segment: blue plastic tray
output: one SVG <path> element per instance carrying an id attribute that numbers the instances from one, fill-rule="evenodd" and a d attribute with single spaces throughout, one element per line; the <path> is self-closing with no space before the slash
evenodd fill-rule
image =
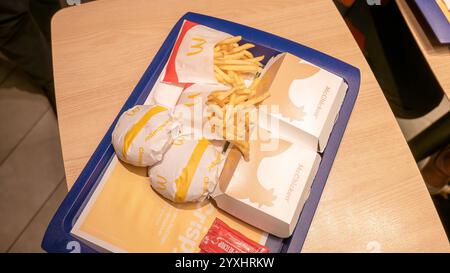
<path id="1" fill-rule="evenodd" d="M 126 110 L 137 104 L 144 103 L 168 59 L 180 29 L 184 20 L 190 20 L 233 35 L 242 35 L 246 41 L 259 45 L 259 49 L 265 51 L 266 57 L 281 52 L 288 52 L 325 69 L 343 78 L 348 85 L 347 93 L 325 150 L 322 155 L 322 160 L 312 186 L 311 193 L 305 205 L 293 234 L 290 238 L 283 240 L 274 236 L 270 235 L 266 244 L 273 252 L 297 252 L 301 250 L 333 162 L 359 91 L 360 81 L 360 73 L 358 69 L 348 64 L 320 52 L 286 39 L 246 26 L 212 17 L 194 13 L 186 13 L 177 23 L 171 31 L 149 66 L 103 138 L 82 172 L 55 214 L 48 227 L 42 243 L 42 248 L 49 252 L 97 252 L 95 250 L 72 235 L 70 232 L 74 224 L 98 183 L 114 154 L 113 148 L 111 144 L 111 134 L 119 116 Z"/>
<path id="2" fill-rule="evenodd" d="M 415 3 L 430 27 L 438 41 L 442 44 L 450 44 L 450 24 L 445 16 L 443 12 L 438 5 L 435 0 L 415 0 Z"/>

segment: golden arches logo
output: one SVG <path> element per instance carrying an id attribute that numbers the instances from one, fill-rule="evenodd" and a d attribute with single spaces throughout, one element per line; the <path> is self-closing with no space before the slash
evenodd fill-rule
<path id="1" fill-rule="evenodd" d="M 207 41 L 202 38 L 194 37 L 192 39 L 193 42 L 198 42 L 195 44 L 193 44 L 189 47 L 192 49 L 194 49 L 194 51 L 190 52 L 187 53 L 187 56 L 192 56 L 201 53 L 203 50 L 203 46 L 206 42 Z"/>
<path id="2" fill-rule="evenodd" d="M 137 106 L 129 110 L 124 113 L 128 116 L 133 116 L 137 113 L 140 112 L 141 108 L 138 106 Z"/>
<path id="3" fill-rule="evenodd" d="M 167 189 L 167 179 L 164 177 L 160 175 L 157 175 L 157 180 L 155 185 L 154 186 L 156 190 L 158 190 L 163 191 Z"/>

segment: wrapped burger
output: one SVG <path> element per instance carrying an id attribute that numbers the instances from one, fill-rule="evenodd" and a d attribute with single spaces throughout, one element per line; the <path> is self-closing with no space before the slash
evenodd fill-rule
<path id="1" fill-rule="evenodd" d="M 162 161 L 149 168 L 148 172 L 152 188 L 164 197 L 177 203 L 190 202 L 196 202 L 204 200 L 215 188 L 223 166 L 224 156 L 221 152 L 223 142 L 216 143 L 206 139 L 194 140 L 181 137 L 175 139 L 172 145 L 166 152 Z"/>
<path id="2" fill-rule="evenodd" d="M 158 105 L 137 105 L 122 114 L 117 123 L 112 134 L 112 143 L 118 157 L 123 161 L 133 165 L 143 167 L 152 165 L 162 160 L 164 154 L 171 144 L 179 129 L 179 124 L 173 120 L 171 114 L 165 107 Z"/>

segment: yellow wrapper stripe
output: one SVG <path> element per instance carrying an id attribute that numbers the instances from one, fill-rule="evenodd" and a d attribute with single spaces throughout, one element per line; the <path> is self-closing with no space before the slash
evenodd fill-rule
<path id="1" fill-rule="evenodd" d="M 168 119 L 159 126 L 146 137 L 145 140 L 146 141 L 150 140 L 152 138 L 166 126 L 167 126 L 168 123 L 172 121 L 172 118 L 170 118 Z"/>
<path id="2" fill-rule="evenodd" d="M 187 164 L 183 169 L 179 177 L 175 180 L 176 188 L 175 198 L 175 202 L 184 202 L 185 199 L 195 173 L 204 153 L 209 145 L 209 141 L 205 139 L 198 140 L 198 142 Z"/>
<path id="3" fill-rule="evenodd" d="M 149 110 L 141 117 L 139 121 L 132 126 L 125 136 L 124 141 L 123 150 L 122 152 L 125 159 L 127 159 L 127 152 L 133 140 L 152 117 L 159 113 L 167 110 L 167 109 L 161 106 L 155 106 Z"/>

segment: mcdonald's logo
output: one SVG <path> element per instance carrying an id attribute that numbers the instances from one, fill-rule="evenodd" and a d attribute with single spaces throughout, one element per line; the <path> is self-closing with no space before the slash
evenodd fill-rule
<path id="1" fill-rule="evenodd" d="M 163 191 L 167 189 L 167 179 L 164 177 L 160 175 L 157 175 L 158 180 L 156 182 L 155 189 L 158 190 Z"/>
<path id="2" fill-rule="evenodd" d="M 138 106 L 137 106 L 129 110 L 124 113 L 128 116 L 133 116 L 141 110 L 142 109 Z"/>
<path id="3" fill-rule="evenodd" d="M 198 42 L 195 44 L 193 44 L 189 47 L 195 51 L 189 52 L 187 54 L 187 56 L 192 56 L 202 52 L 203 50 L 203 46 L 206 42 L 207 41 L 201 38 L 194 37 L 192 38 L 193 42 Z"/>

